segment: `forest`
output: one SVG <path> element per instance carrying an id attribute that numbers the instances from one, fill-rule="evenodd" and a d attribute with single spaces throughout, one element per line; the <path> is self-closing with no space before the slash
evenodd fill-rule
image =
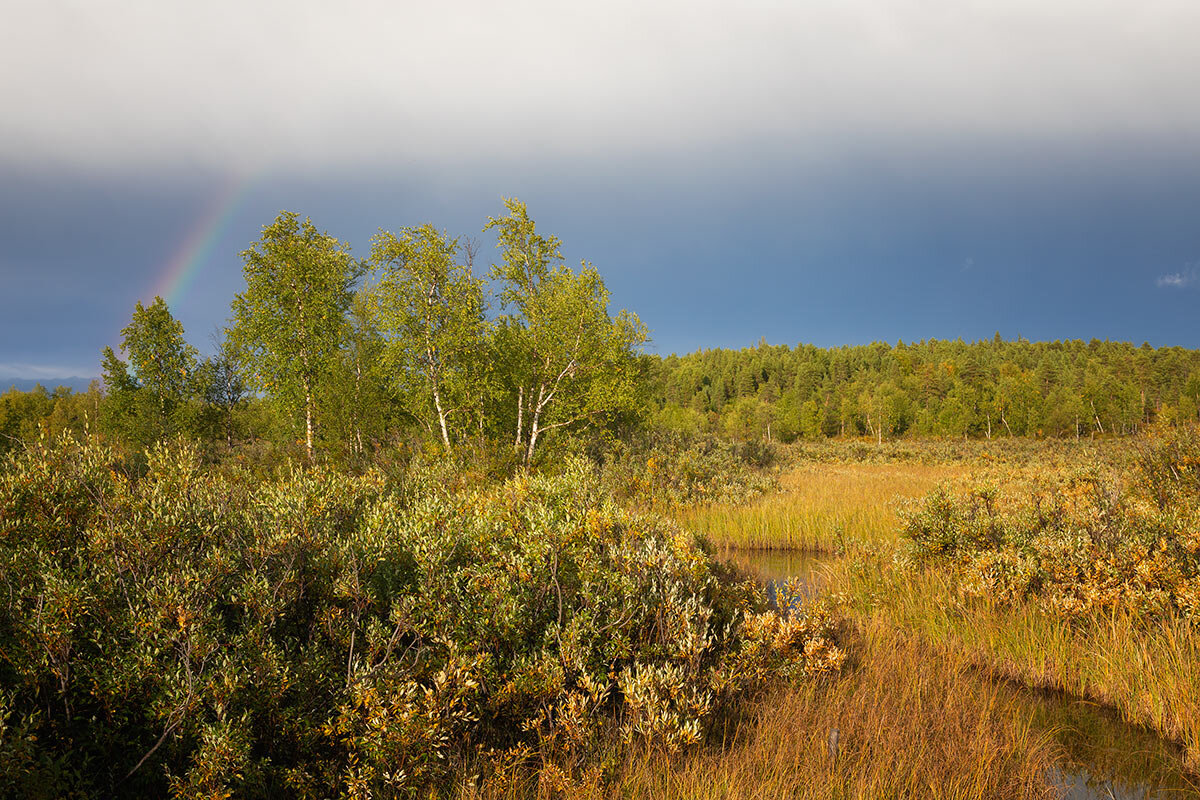
<path id="1" fill-rule="evenodd" d="M 1135 434 L 1150 424 L 1200 421 L 1200 351 L 1105 341 L 960 340 L 833 347 L 767 345 L 738 350 L 712 349 L 663 357 L 645 352 L 650 332 L 632 312 L 608 316 L 609 295 L 597 270 L 585 263 L 577 274 L 562 263 L 560 240 L 539 235 L 523 204 L 509 201 L 510 216 L 487 223 L 498 232 L 502 263 L 477 271 L 478 243 L 424 226 L 380 233 L 366 262 L 353 259 L 343 245 L 293 214 L 282 214 L 246 254 L 247 291 L 234 299 L 231 321 L 209 357 L 201 358 L 163 301 L 137 306 L 123 334 L 122 358 L 106 348 L 103 384 L 81 394 L 64 387 L 0 394 L 0 453 L 45 433 L 96 431 L 136 449 L 180 433 L 230 450 L 254 442 L 288 451 L 302 440 L 306 455 L 356 460 L 401 442 L 455 446 L 511 441 L 521 461 L 531 464 L 544 437 L 557 431 L 594 440 L 649 429 L 773 442 L 855 437 L 1068 438 Z"/>
<path id="2" fill-rule="evenodd" d="M 992 437 L 1072 438 L 1134 434 L 1159 420 L 1168 424 L 1200 420 L 1200 351 L 1103 341 L 1005 341 L 998 338 L 982 342 L 942 341 L 821 348 L 810 345 L 761 345 L 740 350 L 709 349 L 681 357 L 628 352 L 626 394 L 614 406 L 595 406 L 566 422 L 574 433 L 593 427 L 609 431 L 655 428 L 690 435 L 715 435 L 786 443 L 827 438 Z M 251 392 L 227 350 L 216 357 L 183 363 L 193 378 L 182 383 L 171 407 L 176 419 L 135 420 L 130 411 L 119 412 L 99 386 L 87 393 L 73 393 L 66 387 L 0 394 L 0 452 L 45 432 L 83 431 L 87 420 L 113 437 L 141 443 L 168 429 L 228 445 L 257 439 L 283 446 L 295 432 L 298 421 L 269 408 L 270 395 Z M 356 454 L 411 436 L 432 433 L 430 410 L 381 374 L 382 360 L 355 367 L 356 343 L 347 342 L 340 366 L 331 371 L 321 392 L 323 417 L 335 429 L 316 435 L 332 454 Z M 476 398 L 474 429 L 457 424 L 465 409 L 450 407 L 444 439 L 515 429 L 514 411 L 522 411 L 517 401 L 488 413 L 486 399 L 497 400 L 495 393 Z M 123 377 L 118 364 L 116 376 L 129 404 L 141 384 Z M 377 329 L 367 332 L 378 359 L 384 349 Z M 479 352 L 496 353 L 496 343 L 479 341 Z M 137 310 L 134 318 L 147 319 L 147 309 Z M 154 308 L 165 319 L 168 309 Z"/>
<path id="3" fill-rule="evenodd" d="M 1070 437 L 1132 434 L 1157 420 L 1196 421 L 1200 412 L 1200 352 L 1177 347 L 1156 348 L 1099 340 L 1054 342 L 1005 341 L 997 334 L 992 340 L 968 343 L 958 340 L 819 348 L 811 345 L 771 346 L 764 343 L 738 351 L 715 349 L 653 362 L 655 409 L 662 423 L 685 429 L 788 442 L 803 438 L 870 436 L 879 440 L 901 436 L 1012 437 Z"/>
<path id="4" fill-rule="evenodd" d="M 7 391 L 0 406 L 0 797 L 592 798 L 611 797 L 1058 797 L 1075 781 L 1192 790 L 1200 759 L 1200 638 L 1194 630 L 1200 607 L 1200 350 L 1107 342 L 940 341 L 837 347 L 769 346 L 658 357 L 637 314 L 610 311 L 610 295 L 596 267 L 564 263 L 560 239 L 539 231 L 524 204 L 512 198 L 484 227 L 498 248 L 486 270 L 477 243 L 425 224 L 378 233 L 365 260 L 306 218 L 283 211 L 243 253 L 245 285 L 204 357 L 162 299 L 136 304 L 119 346 L 102 348 L 103 379 L 86 391 Z M 771 559 L 819 559 L 819 573 Z M 1145 746 L 1121 761 L 1135 727 Z"/>

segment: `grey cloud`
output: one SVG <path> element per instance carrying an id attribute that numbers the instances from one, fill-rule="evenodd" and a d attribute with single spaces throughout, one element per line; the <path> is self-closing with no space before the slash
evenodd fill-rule
<path id="1" fill-rule="evenodd" d="M 0 158 L 42 164 L 112 168 L 183 165 L 256 168 L 445 162 L 540 156 L 586 157 L 702 151 L 739 143 L 815 158 L 850 141 L 921 142 L 960 135 L 1071 143 L 1099 139 L 1186 142 L 1200 134 L 1200 106 L 1194 102 L 1194 76 L 1200 72 L 1200 51 L 1191 45 L 1200 22 L 1200 5 L 1188 0 L 1016 0 L 1006 3 L 956 0 L 854 0 L 840 3 L 690 0 L 613 0 L 601 3 L 513 2 L 209 2 L 17 0 L 8 4 L 0 37 Z"/>

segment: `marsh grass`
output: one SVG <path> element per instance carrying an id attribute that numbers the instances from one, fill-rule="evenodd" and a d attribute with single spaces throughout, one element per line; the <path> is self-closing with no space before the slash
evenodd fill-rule
<path id="1" fill-rule="evenodd" d="M 1003 603 L 987 597 L 968 598 L 952 565 L 920 569 L 910 564 L 897 513 L 903 499 L 917 497 L 943 483 L 988 482 L 1013 489 L 1049 473 L 1078 468 L 1081 456 L 1102 455 L 1101 470 L 1130 458 L 1134 450 L 1120 451 L 1115 445 L 1100 449 L 1056 447 L 1030 451 L 1028 461 L 981 458 L 972 463 L 827 463 L 806 465 L 781 478 L 781 492 L 744 507 L 716 506 L 694 509 L 681 517 L 723 547 L 850 553 L 851 557 L 825 567 L 824 585 L 843 595 L 847 614 L 864 625 L 882 626 L 903 635 L 916 635 L 953 659 L 962 659 L 1017 685 L 1066 693 L 1115 710 L 1128 722 L 1147 727 L 1182 745 L 1185 768 L 1200 772 L 1200 632 L 1178 612 L 1154 617 L 1121 607 L 1068 620 L 1035 602 Z"/>
<path id="2" fill-rule="evenodd" d="M 1036 798 L 1056 796 L 1046 780 L 1057 753 L 1051 736 L 1034 730 L 1018 689 L 972 671 L 968 663 L 954 656 L 940 656 L 922 642 L 877 625 L 864 630 L 860 643 L 861 660 L 836 681 L 811 683 L 778 692 L 761 705 L 757 716 L 734 735 L 734 745 L 724 753 L 700 752 L 666 769 L 649 761 L 629 765 L 623 779 L 625 797 L 718 798 Z M 837 757 L 830 756 L 829 733 L 838 728 Z"/>
<path id="3" fill-rule="evenodd" d="M 779 491 L 746 505 L 717 504 L 687 508 L 675 515 L 684 526 L 704 534 L 717 546 L 764 550 L 803 550 L 828 553 L 839 552 L 850 542 L 879 543 L 894 540 L 899 523 L 896 513 L 897 500 L 923 495 L 941 482 L 968 474 L 963 465 L 910 463 L 856 464 L 806 464 L 781 477 Z"/>
<path id="4" fill-rule="evenodd" d="M 1031 603 L 1001 605 L 984 599 L 963 597 L 955 577 L 940 569 L 917 570 L 878 559 L 858 558 L 833 569 L 833 578 L 857 616 L 919 635 L 992 672 L 1030 687 L 1054 689 L 1116 708 L 1127 721 L 1155 729 L 1183 746 L 1186 767 L 1200 771 L 1200 637 L 1192 624 L 1174 614 L 1151 621 L 1138 614 L 1121 610 L 1069 622 Z"/>
<path id="5" fill-rule="evenodd" d="M 751 798 L 941 798 L 959 800 L 1042 798 L 1057 796 L 1047 782 L 1051 766 L 1059 755 L 1051 735 L 1035 730 L 1020 691 L 1004 681 L 979 674 L 965 659 L 938 653 L 920 641 L 876 624 L 852 635 L 857 660 L 835 678 L 778 688 L 727 724 L 720 742 L 679 755 L 628 747 L 609 761 L 609 775 L 603 780 L 596 771 L 577 770 L 574 780 L 563 780 L 571 765 L 545 770 L 522 781 L 486 782 L 463 795 L 480 800 L 526 797 L 549 798 Z M 830 731 L 838 729 L 836 756 L 831 756 Z"/>

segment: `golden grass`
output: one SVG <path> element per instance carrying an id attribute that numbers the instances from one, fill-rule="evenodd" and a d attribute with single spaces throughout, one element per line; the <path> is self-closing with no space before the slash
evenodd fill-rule
<path id="1" fill-rule="evenodd" d="M 910 571 L 876 557 L 840 565 L 833 578 L 857 616 L 922 636 L 987 669 L 1028 686 L 1057 689 L 1113 707 L 1128 721 L 1154 728 L 1184 746 L 1187 768 L 1200 771 L 1200 633 L 1186 620 L 1171 618 L 1149 621 L 1130 612 L 1118 612 L 1072 625 L 1033 604 L 1003 606 L 976 599 L 963 600 L 952 577 L 940 570 Z"/>
<path id="2" fill-rule="evenodd" d="M 780 491 L 748 505 L 738 506 L 721 504 L 684 509 L 676 516 L 683 525 L 704 534 L 717 546 L 764 550 L 779 549 L 837 552 L 849 541 L 876 543 L 894 540 L 898 524 L 896 508 L 898 499 L 915 497 L 929 491 L 941 481 L 966 475 L 968 469 L 961 465 L 898 464 L 810 464 L 788 473 L 781 478 Z"/>
<path id="3" fill-rule="evenodd" d="M 1127 721 L 1151 727 L 1184 746 L 1187 767 L 1200 772 L 1200 630 L 1180 617 L 1150 621 L 1131 612 L 1120 612 L 1074 625 L 1031 604 L 1008 606 L 981 601 L 964 602 L 950 573 L 934 569 L 918 571 L 895 567 L 900 525 L 896 515 L 899 499 L 919 496 L 945 480 L 989 478 L 993 482 L 1021 480 L 1052 466 L 1049 458 L 1021 467 L 1000 469 L 988 461 L 950 466 L 911 464 L 814 464 L 798 469 L 781 479 L 781 492 L 746 507 L 715 506 L 690 510 L 682 515 L 684 523 L 704 532 L 717 544 L 725 547 L 833 552 L 849 549 L 854 557 L 834 566 L 823 583 L 852 599 L 846 610 L 862 624 L 883 625 L 921 638 L 1006 678 L 1030 687 L 1060 690 L 1117 709 Z"/>
<path id="4" fill-rule="evenodd" d="M 1032 731 L 1030 713 L 1016 688 L 973 671 L 964 660 L 936 656 L 927 645 L 879 626 L 871 626 L 854 648 L 862 660 L 835 681 L 813 681 L 769 696 L 723 751 L 698 752 L 668 765 L 647 757 L 627 764 L 620 780 L 623 797 L 666 798 L 955 798 L 1039 798 L 1056 796 L 1047 782 L 1048 771 L 1057 754 L 1051 735 Z M 829 737 L 832 729 L 838 729 L 837 757 L 830 757 Z"/>
<path id="5" fill-rule="evenodd" d="M 1049 769 L 1058 754 L 1051 735 L 1033 731 L 1030 710 L 1012 685 L 982 675 L 960 659 L 935 655 L 927 645 L 877 625 L 851 636 L 858 660 L 839 676 L 774 690 L 726 728 L 724 743 L 676 755 L 644 751 L 636 746 L 623 748 L 624 756 L 609 760 L 608 775 L 601 779 L 599 770 L 556 764 L 520 781 L 486 782 L 463 795 L 480 800 L 523 797 L 550 798 L 642 798 L 691 800 L 800 798 L 823 799 L 937 798 L 947 800 L 1046 798 L 1056 796 L 1047 782 Z M 838 729 L 836 757 L 830 753 L 830 732 Z"/>

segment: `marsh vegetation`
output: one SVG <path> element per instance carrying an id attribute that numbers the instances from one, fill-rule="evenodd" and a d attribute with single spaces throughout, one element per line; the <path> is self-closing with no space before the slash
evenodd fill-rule
<path id="1" fill-rule="evenodd" d="M 496 236 L 499 256 L 483 279 L 474 242 L 423 224 L 380 233 L 366 262 L 299 215 L 283 212 L 244 253 L 246 284 L 211 355 L 202 357 L 162 299 L 135 308 L 119 349 L 105 348 L 103 388 L 5 393 L 0 408 L 0 795 L 24 797 L 614 797 L 1051 798 L 1082 780 L 1187 793 L 1200 760 L 1200 436 L 1200 359 L 1194 351 L 1103 343 L 934 342 L 849 348 L 760 348 L 660 358 L 642 352 L 648 331 L 633 313 L 608 311 L 609 295 L 595 267 L 565 265 L 559 239 L 539 232 L 524 205 L 513 199 L 483 229 Z"/>
<path id="2" fill-rule="evenodd" d="M 780 481 L 782 492 L 744 507 L 721 504 L 685 512 L 692 525 L 731 547 L 736 562 L 760 566 L 764 578 L 778 579 L 790 569 L 813 573 L 840 613 L 859 630 L 878 631 L 929 648 L 919 673 L 962 670 L 979 694 L 974 705 L 983 718 L 997 706 L 987 687 L 1004 685 L 1051 768 L 1040 773 L 1050 796 L 1182 797 L 1197 794 L 1195 719 L 1199 719 L 1200 677 L 1192 594 L 1197 583 L 1196 506 L 1197 430 L 1184 427 L 1159 431 L 1134 442 L 979 445 L 967 460 L 937 444 L 911 444 L 900 462 L 880 452 L 868 463 L 856 463 L 851 448 L 824 448 L 829 464 L 803 463 Z M 1005 796 L 988 789 L 946 783 L 919 793 L 893 787 L 892 796 Z M 897 691 L 913 678 L 903 669 L 881 680 Z M 953 775 L 967 775 L 976 756 L 963 756 Z M 796 547 L 816 555 L 802 560 L 789 554 Z M 867 749 L 885 737 L 867 730 Z M 1039 796 L 1032 784 L 1013 796 Z M 838 796 L 867 796 L 847 787 Z"/>

